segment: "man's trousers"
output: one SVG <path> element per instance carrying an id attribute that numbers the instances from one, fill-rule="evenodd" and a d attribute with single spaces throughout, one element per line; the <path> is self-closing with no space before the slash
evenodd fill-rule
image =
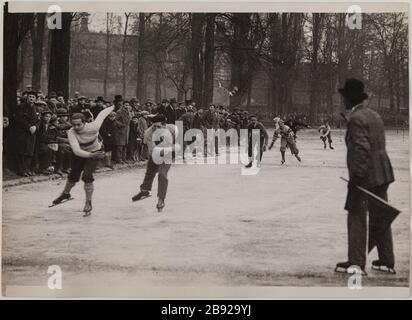
<path id="1" fill-rule="evenodd" d="M 369 242 L 376 244 L 378 252 L 379 260 L 384 264 L 390 266 L 394 266 L 395 260 L 393 250 L 393 244 L 391 227 L 386 228 L 382 228 L 384 219 L 383 216 L 385 214 L 375 201 L 368 200 L 368 196 L 359 190 L 348 190 L 348 195 L 345 208 L 348 212 L 347 224 L 348 230 L 348 261 L 355 265 L 363 267 L 366 265 L 367 237 L 368 232 L 367 219 L 367 212 L 369 212 Z M 368 190 L 387 201 L 387 194 L 388 184 L 382 185 Z"/>
<path id="2" fill-rule="evenodd" d="M 158 172 L 158 189 L 157 196 L 160 198 L 165 199 L 167 191 L 168 184 L 168 180 L 167 175 L 170 168 L 172 164 L 167 164 L 163 163 L 159 165 L 154 162 L 151 156 L 149 156 L 145 175 L 144 180 L 140 187 L 142 189 L 140 190 L 151 191 L 153 182 L 156 175 Z"/>

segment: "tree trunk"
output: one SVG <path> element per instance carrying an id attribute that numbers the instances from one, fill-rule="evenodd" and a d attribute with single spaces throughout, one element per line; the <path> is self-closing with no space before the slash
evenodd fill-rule
<path id="1" fill-rule="evenodd" d="M 125 13 L 125 19 L 126 17 L 125 23 L 125 27 L 123 36 L 122 51 L 122 94 L 124 98 L 126 95 L 126 58 L 127 38 L 127 34 L 128 24 L 130 13 L 128 14 Z"/>
<path id="2" fill-rule="evenodd" d="M 112 13 L 106 13 L 106 34 L 105 65 L 105 69 L 103 85 L 103 95 L 106 100 L 108 95 L 107 88 L 109 76 L 110 62 L 111 40 L 111 30 L 110 26 L 111 26 Z"/>
<path id="3" fill-rule="evenodd" d="M 41 76 L 42 72 L 43 52 L 43 46 L 45 30 L 45 23 L 46 13 L 37 13 L 36 16 L 35 23 L 32 30 L 31 29 L 31 34 L 33 53 L 32 79 L 32 88 L 37 91 L 41 90 Z"/>
<path id="4" fill-rule="evenodd" d="M 51 37 L 50 50 L 49 75 L 48 92 L 55 91 L 61 91 L 66 99 L 69 97 L 69 66 L 71 41 L 71 30 L 70 30 L 72 18 L 72 13 L 63 12 L 62 15 L 62 29 L 50 30 Z"/>
<path id="5" fill-rule="evenodd" d="M 160 65 L 156 65 L 155 90 L 155 101 L 158 102 L 161 100 L 161 81 L 160 76 L 161 74 Z"/>
<path id="6" fill-rule="evenodd" d="M 139 25 L 138 50 L 138 54 L 137 73 L 137 77 L 136 96 L 141 102 L 146 100 L 146 90 L 144 80 L 145 69 L 144 71 L 145 59 L 145 13 L 139 13 Z"/>
<path id="7" fill-rule="evenodd" d="M 15 13 L 9 14 L 7 2 L 4 7 L 3 51 L 3 112 L 4 116 L 10 116 L 16 104 L 17 96 L 17 73 L 18 51 L 19 46 L 22 40 L 27 33 L 32 24 L 33 14 L 17 14 Z"/>
<path id="8" fill-rule="evenodd" d="M 216 14 L 212 13 L 207 13 L 206 16 L 205 48 L 204 71 L 205 78 L 204 81 L 204 86 L 203 107 L 206 107 L 213 102 L 214 80 L 214 60 L 215 50 L 214 46 L 215 38 L 215 20 Z"/>
<path id="9" fill-rule="evenodd" d="M 204 59 L 202 50 L 203 34 L 203 27 L 204 23 L 205 15 L 204 13 L 191 13 L 191 46 L 192 68 L 192 79 L 193 83 L 192 87 L 193 89 L 192 98 L 199 106 L 203 108 L 202 102 L 203 98 L 203 71 Z"/>
<path id="10" fill-rule="evenodd" d="M 18 73 L 18 88 L 22 91 L 26 90 L 25 89 L 24 83 L 25 67 L 25 55 L 27 51 L 27 40 L 25 37 L 20 44 L 19 54 Z"/>
<path id="11" fill-rule="evenodd" d="M 317 111 L 319 103 L 319 92 L 318 87 L 319 79 L 318 60 L 318 56 L 321 37 L 322 23 L 322 14 L 317 13 L 313 13 L 312 16 L 313 21 L 312 26 L 312 41 L 311 64 L 312 68 L 311 77 L 311 83 L 310 106 L 310 120 L 314 122 L 316 121 Z"/>
<path id="12" fill-rule="evenodd" d="M 231 49 L 231 91 L 237 86 L 237 93 L 230 97 L 230 107 L 237 107 L 242 105 L 247 94 L 248 88 L 252 79 L 254 68 L 251 58 L 252 53 L 250 51 L 248 37 L 251 24 L 251 13 L 233 13 L 234 35 L 234 40 Z"/>

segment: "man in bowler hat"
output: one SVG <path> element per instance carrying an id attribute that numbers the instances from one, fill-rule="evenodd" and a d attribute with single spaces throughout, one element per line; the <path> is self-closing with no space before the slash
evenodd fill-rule
<path id="1" fill-rule="evenodd" d="M 343 98 L 346 109 L 350 114 L 348 118 L 346 135 L 345 139 L 347 147 L 347 163 L 349 174 L 348 190 L 345 208 L 348 212 L 347 224 L 348 230 L 348 260 L 337 264 L 336 271 L 347 272 L 350 266 L 358 266 L 364 273 L 367 253 L 367 212 L 369 212 L 369 248 L 377 247 L 379 259 L 372 262 L 372 269 L 383 267 L 382 271 L 387 270 L 394 271 L 395 258 L 394 260 L 392 233 L 390 226 L 385 226 L 385 212 L 363 192 L 359 190 L 357 186 L 363 187 L 383 199 L 387 201 L 387 191 L 390 183 L 394 181 L 393 169 L 385 148 L 385 130 L 383 122 L 379 114 L 362 103 L 369 97 L 364 91 L 364 83 L 357 79 L 348 79 L 339 91 Z"/>

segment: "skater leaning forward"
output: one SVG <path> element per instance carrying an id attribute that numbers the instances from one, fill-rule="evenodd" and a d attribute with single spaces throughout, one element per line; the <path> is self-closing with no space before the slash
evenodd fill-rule
<path id="1" fill-rule="evenodd" d="M 92 210 L 92 196 L 94 188 L 93 183 L 94 179 L 93 175 L 98 163 L 99 159 L 103 159 L 105 155 L 102 142 L 99 137 L 99 130 L 105 118 L 114 110 L 114 105 L 101 111 L 93 122 L 87 123 L 84 115 L 80 113 L 74 113 L 71 120 L 72 128 L 67 133 L 69 143 L 73 152 L 71 164 L 72 164 L 71 172 L 69 173 L 65 187 L 61 195 L 53 201 L 53 205 L 59 204 L 63 201 L 71 199 L 70 191 L 80 179 L 81 175 L 84 182 L 84 187 L 86 198 L 84 209 L 85 216 L 89 215 Z"/>
<path id="2" fill-rule="evenodd" d="M 328 141 L 330 149 L 334 149 L 332 145 L 331 128 L 328 121 L 324 121 L 324 123 L 318 128 L 318 132 L 321 133 L 320 139 L 323 141 L 324 145 L 324 149 L 326 149 L 327 148 L 326 141 Z"/>
<path id="3" fill-rule="evenodd" d="M 386 222 L 385 211 L 375 201 L 371 201 L 357 186 L 363 187 L 377 196 L 387 201 L 387 192 L 389 184 L 394 181 L 393 169 L 385 148 L 385 130 L 383 122 L 379 114 L 361 103 L 369 97 L 364 91 L 364 85 L 362 81 L 355 79 L 348 79 L 345 84 L 339 91 L 343 97 L 345 106 L 350 113 L 345 140 L 347 147 L 347 163 L 349 174 L 349 182 L 345 208 L 348 212 L 347 222 L 348 228 L 348 260 L 337 264 L 336 271 L 347 272 L 350 266 L 354 265 L 364 270 L 366 264 L 367 248 L 367 237 L 368 225 L 367 212 L 369 212 L 369 247 L 370 251 L 376 244 L 379 259 L 372 262 L 372 268 L 390 272 L 394 272 L 395 261 L 391 228 Z"/>
<path id="4" fill-rule="evenodd" d="M 285 152 L 287 147 L 289 147 L 292 153 L 300 163 L 301 159 L 299 156 L 299 151 L 296 145 L 295 135 L 292 129 L 285 125 L 284 121 L 278 118 L 275 118 L 275 129 L 272 141 L 268 149 L 271 150 L 274 144 L 279 137 L 281 138 L 281 143 L 280 150 L 282 158 L 281 164 L 285 164 Z"/>
<path id="5" fill-rule="evenodd" d="M 140 186 L 140 192 L 136 195 L 132 197 L 132 201 L 137 201 L 149 197 L 153 182 L 156 175 L 158 172 L 158 189 L 157 193 L 158 199 L 157 208 L 160 212 L 165 205 L 164 201 L 166 197 L 168 183 L 168 179 L 167 175 L 172 163 L 174 153 L 180 151 L 180 146 L 175 143 L 175 138 L 178 134 L 177 127 L 172 124 L 166 124 L 166 116 L 159 114 L 151 118 L 152 126 L 145 131 L 144 138 L 144 143 L 148 146 L 149 154 L 149 158 L 147 164 L 145 176 L 143 182 Z"/>
<path id="6" fill-rule="evenodd" d="M 266 150 L 267 145 L 268 141 L 268 134 L 265 127 L 262 123 L 258 121 L 257 116 L 253 115 L 249 116 L 250 122 L 247 128 L 248 132 L 248 151 L 249 163 L 244 167 L 251 168 L 253 163 L 253 154 L 255 147 L 258 147 L 256 159 L 257 159 L 257 165 L 259 168 L 262 158 L 263 154 Z M 258 142 L 260 144 L 257 146 Z"/>

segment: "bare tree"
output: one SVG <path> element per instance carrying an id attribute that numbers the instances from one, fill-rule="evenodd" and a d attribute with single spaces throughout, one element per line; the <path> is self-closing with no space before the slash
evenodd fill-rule
<path id="1" fill-rule="evenodd" d="M 131 13 L 125 13 L 125 25 L 123 34 L 122 49 L 122 93 L 124 98 L 126 95 L 126 82 L 127 74 L 126 70 L 127 42 L 129 17 L 130 17 Z"/>
<path id="2" fill-rule="evenodd" d="M 146 17 L 145 13 L 139 13 L 138 37 L 137 69 L 136 97 L 142 101 L 146 99 L 145 77 L 144 79 L 145 71 L 144 67 L 145 65 L 145 41 L 146 21 Z"/>
<path id="3" fill-rule="evenodd" d="M 107 88 L 109 77 L 109 73 L 111 62 L 111 45 L 112 41 L 113 25 L 113 13 L 106 13 L 106 23 L 105 52 L 105 66 L 103 84 L 103 95 L 106 100 L 108 95 Z"/>
<path id="4" fill-rule="evenodd" d="M 55 29 L 50 31 L 50 41 L 49 70 L 48 74 L 49 78 L 48 85 L 48 92 L 55 91 L 61 91 L 67 99 L 69 96 L 69 74 L 71 39 L 71 24 L 76 14 L 65 12 L 62 15 L 62 29 Z"/>
<path id="5" fill-rule="evenodd" d="M 4 8 L 4 23 L 3 70 L 3 88 L 4 92 L 3 97 L 3 107 L 4 115 L 7 116 L 12 112 L 13 108 L 16 104 L 17 98 L 17 73 L 18 51 L 19 46 L 32 25 L 33 18 L 33 14 L 9 13 L 7 2 Z"/>
<path id="6" fill-rule="evenodd" d="M 43 47 L 45 31 L 45 25 L 46 13 L 36 13 L 34 17 L 33 25 L 31 31 L 30 30 L 31 35 L 33 54 L 32 77 L 32 88 L 35 90 L 41 90 L 41 77 L 43 58 Z"/>

